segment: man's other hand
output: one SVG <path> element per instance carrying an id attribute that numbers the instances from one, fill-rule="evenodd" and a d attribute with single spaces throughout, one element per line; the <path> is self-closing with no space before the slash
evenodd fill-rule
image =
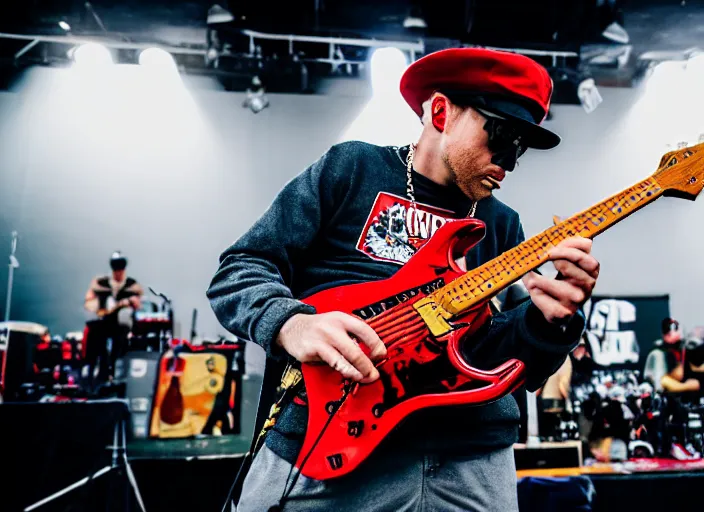
<path id="1" fill-rule="evenodd" d="M 591 254 L 592 242 L 589 238 L 573 237 L 565 240 L 549 251 L 549 258 L 563 278 L 557 279 L 545 277 L 532 272 L 525 276 L 524 281 L 533 302 L 541 311 L 548 322 L 559 325 L 565 325 L 591 295 L 599 274 L 600 264 Z"/>
<path id="2" fill-rule="evenodd" d="M 340 312 L 331 312 L 314 315 L 297 314 L 288 319 L 281 328 L 276 342 L 298 361 L 306 363 L 324 362 L 347 378 L 364 383 L 373 382 L 379 378 L 379 373 L 371 360 L 381 360 L 386 357 L 386 347 L 372 328 L 359 318 Z M 356 340 L 368 347 L 369 357 L 363 352 Z"/>

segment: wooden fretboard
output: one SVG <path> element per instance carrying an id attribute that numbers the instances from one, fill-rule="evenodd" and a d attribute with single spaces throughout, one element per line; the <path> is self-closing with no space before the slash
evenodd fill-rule
<path id="1" fill-rule="evenodd" d="M 459 314 L 481 301 L 489 298 L 547 261 L 549 250 L 567 238 L 574 236 L 580 236 L 591 239 L 659 197 L 664 191 L 653 176 L 648 178 L 576 215 L 569 218 L 531 238 L 483 265 L 472 270 L 431 294 L 435 303 L 453 315 Z"/>

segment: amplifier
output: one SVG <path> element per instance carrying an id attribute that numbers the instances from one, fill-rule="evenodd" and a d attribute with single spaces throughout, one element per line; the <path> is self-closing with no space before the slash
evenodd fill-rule
<path id="1" fill-rule="evenodd" d="M 516 470 L 539 469 L 573 468 L 582 466 L 582 443 L 579 441 L 565 441 L 563 442 L 541 442 L 534 445 L 518 444 L 514 444 L 514 453 L 516 466 Z"/>
<path id="2" fill-rule="evenodd" d="M 131 421 L 131 428 L 129 432 L 133 438 L 144 439 L 148 437 L 149 425 L 152 412 L 152 408 L 158 374 L 158 366 L 161 355 L 159 352 L 143 351 L 132 351 L 116 361 L 115 381 L 125 385 L 125 397 L 128 401 Z"/>

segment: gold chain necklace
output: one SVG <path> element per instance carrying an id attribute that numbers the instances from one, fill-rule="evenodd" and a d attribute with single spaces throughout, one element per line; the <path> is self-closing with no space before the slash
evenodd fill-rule
<path id="1" fill-rule="evenodd" d="M 411 144 L 409 148 L 409 152 L 406 160 L 407 164 L 407 194 L 411 203 L 413 208 L 417 210 L 412 179 L 413 160 L 416 148 L 416 144 Z M 476 212 L 477 202 L 473 201 L 469 214 L 466 216 L 469 218 L 473 218 Z"/>

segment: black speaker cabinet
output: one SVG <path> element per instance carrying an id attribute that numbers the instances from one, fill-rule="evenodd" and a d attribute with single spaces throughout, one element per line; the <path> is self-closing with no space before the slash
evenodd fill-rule
<path id="1" fill-rule="evenodd" d="M 542 442 L 533 446 L 529 446 L 525 444 L 518 444 L 514 445 L 514 451 L 516 466 L 516 470 L 543 469 L 568 468 L 580 467 L 582 464 L 582 444 L 578 441 L 567 441 L 563 442 Z"/>
<path id="2" fill-rule="evenodd" d="M 130 433 L 133 438 L 144 439 L 148 437 L 149 425 L 151 419 L 152 405 L 155 392 L 156 381 L 158 374 L 158 366 L 161 354 L 157 352 L 147 351 L 133 351 L 128 353 L 117 362 L 115 380 L 125 384 L 125 397 L 129 404 L 131 423 Z"/>

